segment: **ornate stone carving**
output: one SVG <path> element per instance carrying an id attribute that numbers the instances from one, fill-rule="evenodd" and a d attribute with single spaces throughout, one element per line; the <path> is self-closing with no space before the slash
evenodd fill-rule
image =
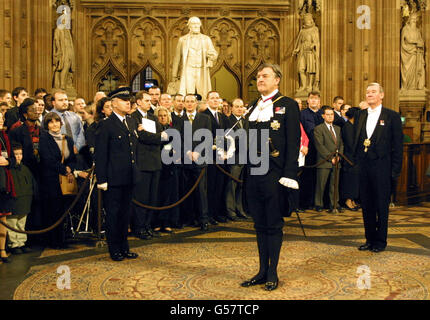
<path id="1" fill-rule="evenodd" d="M 262 62 L 279 63 L 279 36 L 278 32 L 272 23 L 264 19 L 260 19 L 253 22 L 246 31 L 245 38 L 245 44 L 247 48 L 245 52 L 245 65 L 247 69 L 250 69 L 248 74 L 252 73 L 258 66 Z"/>
<path id="2" fill-rule="evenodd" d="M 310 13 L 314 13 L 322 11 L 321 10 L 321 0 L 299 0 L 298 8 L 300 14 Z"/>
<path id="3" fill-rule="evenodd" d="M 139 21 L 132 30 L 132 46 L 134 49 L 131 53 L 131 57 L 138 69 L 142 68 L 148 61 L 154 66 L 158 66 L 159 67 L 163 65 L 163 56 L 164 58 L 166 53 L 165 46 L 165 41 L 166 35 L 161 25 L 155 20 L 146 18 Z M 138 71 L 133 69 L 132 72 L 134 73 Z"/>
<path id="4" fill-rule="evenodd" d="M 217 68 L 224 63 L 228 64 L 232 68 L 238 73 L 240 73 L 240 65 L 239 61 L 240 55 L 240 48 L 241 38 L 240 29 L 235 25 L 233 21 L 226 19 L 220 19 L 215 22 L 210 28 L 210 32 L 209 34 L 212 40 L 216 50 L 219 52 L 218 63 L 215 69 L 219 69 Z"/>
<path id="5" fill-rule="evenodd" d="M 91 39 L 93 68 L 93 73 L 96 73 L 100 67 L 105 65 L 110 60 L 118 69 L 123 70 L 124 67 L 127 60 L 127 37 L 125 29 L 119 21 L 109 17 L 102 20 L 94 27 Z"/>

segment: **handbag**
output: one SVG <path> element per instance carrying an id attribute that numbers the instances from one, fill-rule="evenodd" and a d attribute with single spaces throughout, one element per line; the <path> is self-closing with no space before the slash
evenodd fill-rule
<path id="1" fill-rule="evenodd" d="M 63 175 L 60 174 L 59 177 L 60 187 L 63 195 L 77 195 L 78 191 L 78 187 L 77 182 L 75 177 L 73 175 L 73 181 L 69 183 L 69 179 L 67 176 Z M 64 161 L 64 150 L 66 142 L 66 140 L 64 136 L 63 135 L 62 146 L 62 151 L 61 149 L 62 158 L 61 162 L 63 165 Z"/>

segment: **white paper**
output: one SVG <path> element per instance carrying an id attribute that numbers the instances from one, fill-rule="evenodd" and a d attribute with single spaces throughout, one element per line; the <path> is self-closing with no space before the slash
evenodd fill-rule
<path id="1" fill-rule="evenodd" d="M 142 119 L 142 125 L 144 130 L 151 133 L 156 133 L 156 125 L 155 121 L 149 119 L 143 118 Z"/>
<path id="2" fill-rule="evenodd" d="M 299 167 L 301 167 L 305 165 L 305 155 L 301 152 L 299 152 L 299 157 L 298 159 Z"/>

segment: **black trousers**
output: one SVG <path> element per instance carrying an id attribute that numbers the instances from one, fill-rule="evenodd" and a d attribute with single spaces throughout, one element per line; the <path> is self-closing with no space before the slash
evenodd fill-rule
<path id="1" fill-rule="evenodd" d="M 129 251 L 128 239 L 127 241 L 130 207 L 132 197 L 133 185 L 126 185 L 124 186 L 108 186 L 108 190 L 103 195 L 104 206 L 106 213 L 106 235 L 109 251 L 111 255 L 115 253 L 124 253 Z"/>
<path id="2" fill-rule="evenodd" d="M 163 167 L 161 174 L 159 186 L 159 200 L 158 202 L 160 206 L 165 206 L 170 205 L 176 203 L 179 199 L 179 181 L 177 169 L 175 165 Z M 179 217 L 180 209 L 178 205 L 168 210 L 159 211 L 158 213 L 155 213 L 154 226 L 163 228 L 168 227 L 176 226 L 179 222 Z"/>
<path id="3" fill-rule="evenodd" d="M 246 194 L 249 212 L 254 220 L 256 231 L 268 234 L 276 233 L 282 230 L 284 223 L 280 201 L 281 189 L 283 186 L 278 182 L 281 177 L 281 171 L 276 169 L 270 169 L 266 175 L 259 176 L 255 175 L 253 176 L 248 174 L 248 177 L 246 183 Z"/>
<path id="4" fill-rule="evenodd" d="M 194 221 L 198 221 L 201 224 L 208 223 L 208 204 L 207 191 L 208 193 L 207 184 L 207 170 L 201 180 L 199 184 L 194 191 L 186 201 L 186 210 L 187 214 L 185 218 L 186 223 L 190 224 Z M 192 165 L 184 166 L 185 186 L 186 193 L 190 190 L 196 182 L 201 173 L 202 168 Z"/>
<path id="5" fill-rule="evenodd" d="M 207 179 L 208 191 L 207 189 L 208 197 L 208 212 L 210 219 L 218 216 L 226 216 L 227 214 L 224 195 L 225 189 L 226 176 L 213 164 L 207 166 Z"/>
<path id="6" fill-rule="evenodd" d="M 66 196 L 60 195 L 57 197 L 44 198 L 44 224 L 45 228 L 51 226 L 56 223 L 73 201 L 73 196 Z M 68 218 L 67 216 L 59 225 L 47 233 L 46 234 L 46 244 L 50 247 L 56 247 L 65 245 L 66 240 L 65 231 L 65 224 Z"/>
<path id="7" fill-rule="evenodd" d="M 390 197 L 391 193 L 391 166 L 389 161 L 379 160 L 365 160 L 360 162 L 359 168 L 360 190 L 360 197 L 363 215 L 366 241 L 376 247 L 385 248 L 387 244 L 388 222 Z"/>
<path id="8" fill-rule="evenodd" d="M 136 185 L 134 189 L 134 198 L 143 204 L 153 206 L 158 206 L 158 192 L 160 177 L 160 171 L 140 171 L 141 179 Z M 135 205 L 135 225 L 136 231 L 141 231 L 145 230 L 150 229 L 153 217 L 153 211 L 139 206 Z"/>

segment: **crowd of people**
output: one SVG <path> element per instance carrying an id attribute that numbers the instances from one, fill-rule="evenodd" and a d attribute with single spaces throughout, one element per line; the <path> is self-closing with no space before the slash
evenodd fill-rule
<path id="1" fill-rule="evenodd" d="M 0 167 L 0 218 L 14 228 L 24 231 L 45 228 L 54 224 L 71 204 L 73 196 L 63 195 L 58 175 L 64 176 L 71 183 L 75 178 L 80 185 L 88 177 L 90 168 L 95 164 L 98 187 L 104 191 L 105 208 L 118 206 L 119 211 L 128 210 L 129 224 L 122 227 L 126 233 L 148 240 L 187 226 L 197 227 L 206 232 L 212 224 L 251 219 L 242 196 L 242 184 L 237 181 L 242 177 L 244 165 L 237 162 L 233 165 L 221 164 L 222 168 L 236 179 L 229 177 L 214 164 L 197 164 L 198 155 L 193 148 L 181 151 L 182 156 L 174 163 L 164 164 L 161 158 L 162 152 L 173 152 L 166 129 L 176 129 L 183 134 L 185 123 L 190 124 L 193 133 L 202 128 L 210 129 L 215 137 L 218 129 L 247 129 L 249 124 L 244 116 L 248 107 L 240 97 L 230 102 L 222 98 L 218 92 L 212 91 L 203 99 L 195 94 L 170 96 L 155 86 L 146 91 L 140 91 L 134 94 L 121 92 L 121 87 L 109 96 L 99 91 L 88 104 L 82 96 L 70 101 L 65 90 L 55 90 L 51 93 L 38 88 L 30 98 L 25 88 L 19 87 L 12 91 L 0 90 Z M 364 100 L 359 107 L 350 107 L 341 96 L 334 98 L 332 106 L 322 106 L 319 92 L 310 92 L 304 108 L 300 99 L 296 99 L 300 109 L 301 135 L 299 162 L 302 172 L 298 180 L 300 188 L 296 191 L 294 205 L 297 212 L 313 209 L 320 213 L 325 206 L 330 211 L 359 210 L 359 175 L 357 167 L 353 162 L 354 146 L 354 121 L 359 111 L 369 107 Z M 111 200 L 118 196 L 112 192 L 116 182 L 107 186 L 107 177 L 115 167 L 110 162 L 137 162 L 132 177 L 136 179 L 123 199 Z M 26 234 L 14 232 L 0 225 L 0 247 L 2 261 L 8 262 L 6 249 L 13 254 L 30 252 Z M 57 249 L 67 248 L 64 221 L 52 230 L 32 240 Z M 163 211 L 153 211 L 131 202 L 132 198 L 141 203 L 156 207 L 168 206 L 179 201 L 193 186 L 200 176 L 201 180 L 196 189 L 182 204 Z M 114 111 L 123 121 L 123 135 L 130 135 L 127 141 L 132 148 L 123 149 L 122 133 L 113 130 L 107 120 Z M 97 230 L 97 220 L 93 212 L 90 221 L 92 229 Z M 143 127 L 145 121 L 155 124 L 152 131 Z M 117 153 L 109 160 L 107 147 L 114 149 Z M 118 172 L 119 180 L 125 179 L 127 172 Z M 186 165 L 183 157 L 188 157 L 192 162 Z M 340 174 L 335 175 L 335 167 L 341 167 Z M 112 103 L 119 92 L 120 102 Z M 114 252 L 110 254 L 114 260 L 120 257 Z M 76 207 L 77 212 L 82 209 L 82 203 Z M 112 220 L 105 224 L 119 223 Z"/>

